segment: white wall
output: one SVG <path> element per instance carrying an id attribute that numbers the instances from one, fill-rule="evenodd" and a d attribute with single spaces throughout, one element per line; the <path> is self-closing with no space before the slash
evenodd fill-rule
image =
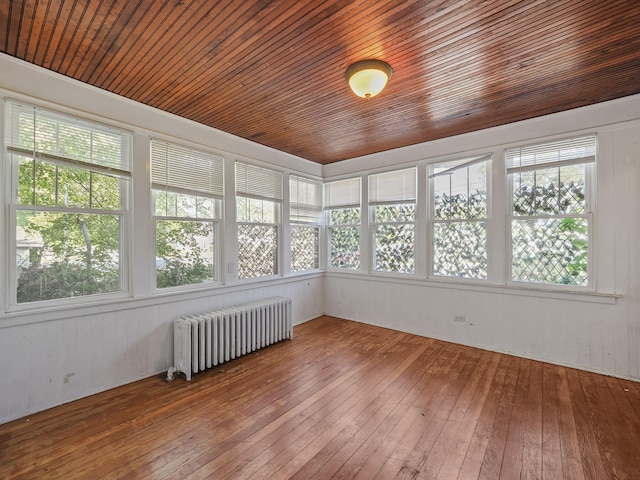
<path id="1" fill-rule="evenodd" d="M 154 243 L 149 180 L 149 137 L 158 137 L 209 149 L 224 156 L 228 184 L 233 185 L 233 163 L 237 159 L 266 164 L 287 173 L 299 173 L 318 177 L 322 174 L 320 165 L 142 105 L 0 54 L 0 96 L 10 97 L 129 129 L 134 133 L 133 194 L 133 228 L 129 246 L 133 252 L 130 279 L 131 293 L 118 299 L 64 307 L 24 310 L 24 306 L 11 306 L 7 300 L 6 275 L 0 275 L 0 363 L 3 372 L 0 376 L 0 423 L 139 379 L 166 371 L 172 362 L 172 320 L 180 316 L 275 296 L 287 296 L 293 298 L 293 319 L 296 324 L 322 315 L 324 306 L 322 275 L 319 271 L 304 275 L 287 275 L 286 260 L 281 258 L 281 269 L 286 275 L 263 280 L 245 282 L 237 281 L 235 260 L 236 234 L 233 222 L 228 222 L 224 234 L 222 285 L 191 291 L 156 292 L 154 288 L 152 247 Z M 4 208 L 0 212 L 0 222 L 4 226 L 0 240 L 0 251 L 5 252 L 9 236 L 7 213 Z M 4 199 L 10 198 L 8 172 L 2 157 L 0 191 Z M 227 188 L 225 205 L 227 218 L 234 218 L 234 188 Z M 7 252 L 0 261 L 4 273 L 10 264 Z M 225 267 L 232 263 L 231 272 Z"/>
<path id="2" fill-rule="evenodd" d="M 475 153 L 493 152 L 492 180 L 493 200 L 489 233 L 490 279 L 484 283 L 446 282 L 427 276 L 426 254 L 416 255 L 416 279 L 372 273 L 366 268 L 356 273 L 327 271 L 324 279 L 327 314 L 427 336 L 626 378 L 640 380 L 640 182 L 640 95 L 570 111 L 325 166 L 323 176 L 327 179 L 383 169 L 400 162 L 406 165 L 418 164 L 422 175 L 426 174 L 426 164 L 438 160 Z M 596 291 L 587 294 L 519 288 L 507 282 L 506 237 L 506 184 L 503 159 L 504 148 L 519 143 L 525 144 L 541 139 L 564 137 L 585 132 L 598 134 L 597 191 L 593 227 Z M 426 236 L 426 222 L 419 219 L 416 228 L 422 238 Z M 363 240 L 365 251 L 370 251 L 370 234 L 364 233 Z M 455 316 L 465 316 L 465 322 L 455 322 Z M 426 241 L 419 246 L 426 250 Z"/>

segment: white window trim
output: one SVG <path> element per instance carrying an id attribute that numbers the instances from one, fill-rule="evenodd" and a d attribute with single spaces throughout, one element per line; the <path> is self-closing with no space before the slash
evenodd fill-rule
<path id="1" fill-rule="evenodd" d="M 596 152 L 595 158 L 590 157 L 582 158 L 578 161 L 563 161 L 552 164 L 547 163 L 534 167 L 527 166 L 523 171 L 532 171 L 569 165 L 585 165 L 585 214 L 576 215 L 566 214 L 557 215 L 529 216 L 513 216 L 513 183 L 511 175 L 516 173 L 516 169 L 512 168 L 511 174 L 505 163 L 504 177 L 506 184 L 506 193 L 505 204 L 506 208 L 505 239 L 506 237 L 505 252 L 506 263 L 504 273 L 505 285 L 515 289 L 525 289 L 533 291 L 589 293 L 607 297 L 611 295 L 598 292 L 597 288 L 596 253 L 597 244 L 595 240 L 596 230 L 594 219 L 594 213 L 596 206 L 596 173 L 600 146 L 599 135 L 593 132 L 588 132 L 576 136 L 595 136 Z M 511 224 L 513 219 L 538 218 L 577 218 L 586 218 L 588 222 L 587 279 L 587 286 L 518 281 L 512 279 L 513 251 Z M 527 146 L 532 145 L 549 143 L 566 138 L 566 134 L 562 138 L 542 139 L 538 142 L 528 143 Z M 517 148 L 517 144 L 504 149 Z"/>

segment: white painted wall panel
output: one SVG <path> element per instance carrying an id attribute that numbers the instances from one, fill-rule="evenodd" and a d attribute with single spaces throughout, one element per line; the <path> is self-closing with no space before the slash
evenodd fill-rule
<path id="1" fill-rule="evenodd" d="M 533 296 L 529 290 L 521 293 L 504 285 L 506 273 L 499 279 L 493 271 L 492 287 L 454 287 L 441 282 L 421 280 L 404 281 L 383 276 L 327 272 L 325 278 L 326 310 L 328 314 L 427 336 L 632 379 L 640 380 L 640 202 L 640 124 L 632 114 L 640 103 L 638 96 L 561 114 L 564 125 L 589 128 L 598 133 L 599 149 L 597 164 L 597 199 L 594 224 L 596 284 L 599 292 L 620 295 L 616 300 L 570 294 Z M 499 145 L 490 148 L 495 151 L 522 136 L 528 125 L 540 124 L 540 118 L 485 132 Z M 451 151 L 484 142 L 477 132 L 470 136 L 448 140 Z M 355 159 L 348 164 L 326 168 L 324 173 L 349 174 L 348 168 L 365 169 L 365 159 Z M 427 143 L 420 157 L 416 146 L 404 153 L 416 162 L 432 158 Z M 617 110 L 631 115 L 619 123 L 599 125 L 598 119 L 614 120 Z M 447 155 L 447 139 L 437 142 L 442 155 Z M 492 246 L 491 255 L 504 255 L 503 249 Z M 501 201 L 494 216 L 502 216 L 505 207 Z M 454 322 L 455 315 L 466 315 L 466 323 Z M 384 154 L 376 154 L 376 167 L 383 163 Z M 564 131 L 559 130 L 548 134 L 562 135 Z M 493 180 L 501 179 L 494 171 Z"/>
<path id="2" fill-rule="evenodd" d="M 323 314 L 322 278 L 304 277 L 285 283 L 263 287 L 251 287 L 228 294 L 212 296 L 205 294 L 196 301 L 176 298 L 173 302 L 97 314 L 83 315 L 35 323 L 0 328 L 0 364 L 5 367 L 0 380 L 0 423 L 120 385 L 166 371 L 173 361 L 173 320 L 179 316 L 243 303 L 273 296 L 288 296 L 293 298 L 295 325 Z"/>

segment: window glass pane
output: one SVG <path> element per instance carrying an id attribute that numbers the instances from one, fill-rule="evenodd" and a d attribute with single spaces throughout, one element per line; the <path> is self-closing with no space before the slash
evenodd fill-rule
<path id="1" fill-rule="evenodd" d="M 40 162 L 35 162 L 35 197 L 34 202 L 28 202 L 35 205 L 48 206 L 56 206 L 56 182 L 57 178 L 56 171 L 56 166 L 52 164 Z M 23 186 L 19 186 L 21 191 Z"/>
<path id="2" fill-rule="evenodd" d="M 415 222 L 415 204 L 402 204 L 400 205 L 379 205 L 374 208 L 374 223 L 399 222 Z"/>
<path id="3" fill-rule="evenodd" d="M 329 263 L 330 267 L 338 268 L 353 269 L 359 268 L 359 227 L 333 227 L 329 229 Z"/>
<path id="4" fill-rule="evenodd" d="M 180 194 L 176 194 L 176 217 L 184 217 L 195 218 L 197 210 L 196 207 L 196 199 L 194 196 L 178 193 Z"/>
<path id="5" fill-rule="evenodd" d="M 278 273 L 277 263 L 278 259 L 277 252 L 277 239 L 278 229 L 276 226 L 264 225 L 240 224 L 238 227 L 238 278 L 242 279 L 273 275 Z"/>
<path id="6" fill-rule="evenodd" d="M 25 205 L 30 205 L 34 203 L 34 174 L 35 162 L 31 159 L 23 157 L 19 157 L 18 164 L 18 203 Z"/>
<path id="7" fill-rule="evenodd" d="M 450 219 L 452 210 L 453 200 L 451 197 L 450 188 L 450 175 L 441 175 L 433 178 L 434 194 L 434 218 L 439 220 Z"/>
<path id="8" fill-rule="evenodd" d="M 315 269 L 319 268 L 319 228 L 315 227 L 299 226 L 291 226 L 291 271 L 295 272 Z"/>
<path id="9" fill-rule="evenodd" d="M 540 169 L 540 170 L 512 173 L 514 215 L 535 215 L 582 214 L 586 212 L 585 193 L 585 164 Z"/>
<path id="10" fill-rule="evenodd" d="M 39 211 L 17 211 L 16 249 L 17 277 L 17 301 L 20 303 L 103 293 L 121 290 L 120 269 L 120 246 L 121 228 L 120 215 L 77 214 Z"/>
<path id="11" fill-rule="evenodd" d="M 58 183 L 57 204 L 64 207 L 86 208 L 90 208 L 90 192 L 91 184 L 89 171 L 80 169 L 72 168 L 64 166 L 57 166 Z"/>
<path id="12" fill-rule="evenodd" d="M 479 219 L 487 217 L 487 162 L 483 162 L 472 165 L 468 167 L 469 194 L 468 199 L 468 218 L 475 218 Z"/>
<path id="13" fill-rule="evenodd" d="M 216 280 L 214 264 L 215 254 L 214 250 L 215 226 L 214 222 L 190 221 L 158 220 L 156 224 L 156 282 L 157 288 L 163 288 L 184 285 L 199 284 Z"/>
<path id="14" fill-rule="evenodd" d="M 481 162 L 467 167 L 455 169 L 446 174 L 439 175 L 434 177 L 434 220 L 481 218 L 487 217 L 486 162 Z"/>
<path id="15" fill-rule="evenodd" d="M 239 196 L 236 196 L 236 204 L 237 222 L 243 222 L 241 223 L 249 222 L 250 216 L 249 211 L 249 207 L 250 203 L 248 198 Z"/>
<path id="16" fill-rule="evenodd" d="M 579 165 L 565 166 L 560 168 L 560 191 L 559 193 L 560 197 L 559 204 L 561 213 L 570 214 L 582 214 L 586 212 L 586 204 L 585 199 L 586 195 L 585 188 L 585 171 L 586 165 Z"/>
<path id="17" fill-rule="evenodd" d="M 553 218 L 551 219 L 512 220 L 512 279 L 516 281 L 587 286 L 588 238 L 588 220 L 584 218 Z"/>
<path id="18" fill-rule="evenodd" d="M 535 171 L 534 209 L 534 215 L 553 215 L 558 214 L 558 207 L 559 193 L 558 189 L 559 179 L 559 168 L 545 168 Z"/>
<path id="19" fill-rule="evenodd" d="M 279 223 L 279 212 L 280 204 L 272 201 L 237 196 L 236 198 L 237 202 L 237 222 L 262 223 L 275 224 Z"/>
<path id="20" fill-rule="evenodd" d="M 438 222 L 433 224 L 433 274 L 437 275 L 481 279 L 487 279 L 486 222 Z"/>
<path id="21" fill-rule="evenodd" d="M 215 209 L 216 200 L 210 198 L 204 197 L 197 197 L 196 218 L 216 218 L 216 207 Z"/>
<path id="22" fill-rule="evenodd" d="M 531 215 L 534 211 L 535 171 L 527 171 L 525 172 L 519 172 L 512 175 L 513 187 L 513 211 L 514 215 Z"/>
<path id="23" fill-rule="evenodd" d="M 172 192 L 167 192 L 158 190 L 154 190 L 154 214 L 158 216 L 176 216 L 177 200 L 176 194 Z"/>
<path id="24" fill-rule="evenodd" d="M 404 273 L 414 273 L 414 224 L 396 224 L 394 225 L 376 225 L 375 233 L 374 269 L 380 271 Z"/>
<path id="25" fill-rule="evenodd" d="M 120 178 L 96 173 L 91 173 L 91 197 L 92 195 L 91 205 L 93 209 L 118 210 L 122 208 L 122 187 L 129 180 L 124 180 Z"/>
<path id="26" fill-rule="evenodd" d="M 329 225 L 351 225 L 360 223 L 360 207 L 355 208 L 333 209 L 329 211 Z"/>

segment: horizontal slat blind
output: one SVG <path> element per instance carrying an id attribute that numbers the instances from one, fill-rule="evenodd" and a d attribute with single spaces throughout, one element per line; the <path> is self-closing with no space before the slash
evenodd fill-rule
<path id="1" fill-rule="evenodd" d="M 181 193 L 191 193 L 196 192 L 201 195 L 216 198 L 222 198 L 224 193 L 223 158 L 214 154 L 157 140 L 151 140 L 151 173 L 153 189 L 164 189 Z"/>
<path id="2" fill-rule="evenodd" d="M 317 224 L 321 222 L 322 202 L 322 183 L 317 181 L 297 176 L 291 174 L 290 179 L 290 220 L 294 223 L 308 223 Z"/>
<path id="3" fill-rule="evenodd" d="M 578 137 L 532 145 L 510 148 L 506 150 L 506 164 L 508 173 L 513 173 L 517 171 L 530 170 L 540 168 L 546 166 L 558 166 L 574 164 L 594 162 L 596 153 L 596 138 L 594 134 L 588 136 Z"/>
<path id="4" fill-rule="evenodd" d="M 236 170 L 236 194 L 242 196 L 259 199 L 275 201 L 281 201 L 283 197 L 283 177 L 282 173 L 274 170 L 253 165 L 238 161 L 235 166 Z"/>
<path id="5" fill-rule="evenodd" d="M 324 208 L 329 209 L 339 207 L 360 207 L 361 200 L 360 197 L 361 193 L 360 186 L 360 177 L 353 178 L 328 182 L 324 184 Z"/>
<path id="6" fill-rule="evenodd" d="M 58 112 L 51 111 L 30 105 L 23 104 L 14 100 L 8 100 L 7 105 L 8 115 L 5 141 L 9 150 L 21 154 L 30 155 L 42 160 L 58 163 L 65 159 L 73 161 L 75 165 L 81 166 L 82 164 L 99 166 L 103 170 L 114 169 L 119 173 L 131 171 L 132 146 L 132 136 L 130 132 Z"/>
<path id="7" fill-rule="evenodd" d="M 369 205 L 377 205 L 395 203 L 404 203 L 415 202 L 416 198 L 416 193 L 417 171 L 415 167 L 405 169 L 369 175 Z"/>
<path id="8" fill-rule="evenodd" d="M 449 175 L 459 169 L 466 168 L 479 163 L 491 160 L 492 156 L 489 154 L 478 157 L 461 159 L 434 164 L 430 165 L 430 172 L 429 178 L 432 178 L 445 175 Z"/>

